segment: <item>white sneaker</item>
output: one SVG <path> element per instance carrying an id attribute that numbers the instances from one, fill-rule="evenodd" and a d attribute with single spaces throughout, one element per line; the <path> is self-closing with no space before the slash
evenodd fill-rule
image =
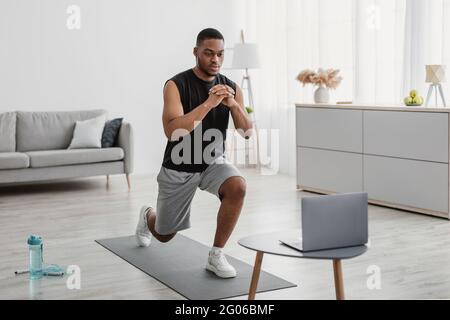
<path id="1" fill-rule="evenodd" d="M 224 254 L 221 250 L 217 250 L 213 251 L 211 250 L 209 254 L 208 261 L 206 267 L 206 269 L 210 271 L 215 273 L 218 277 L 225 278 L 231 278 L 236 277 L 237 274 L 235 268 L 229 264 Z"/>
<path id="2" fill-rule="evenodd" d="M 139 220 L 136 229 L 135 237 L 137 242 L 138 246 L 144 247 L 148 247 L 150 244 L 152 235 L 148 227 L 147 220 L 147 214 L 148 210 L 153 210 L 153 208 L 148 206 L 143 206 L 140 211 L 139 216 Z"/>

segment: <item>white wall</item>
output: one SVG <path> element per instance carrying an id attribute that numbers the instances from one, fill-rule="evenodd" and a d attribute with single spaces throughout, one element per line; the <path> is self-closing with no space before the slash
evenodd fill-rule
<path id="1" fill-rule="evenodd" d="M 103 108 L 108 110 L 110 117 L 123 116 L 135 127 L 135 173 L 157 172 L 160 167 L 166 142 L 161 123 L 163 84 L 173 75 L 194 66 L 192 51 L 196 36 L 201 29 L 213 26 L 223 32 L 227 47 L 231 47 L 238 41 L 244 21 L 244 2 L 237 0 L 166 0 L 162 1 L 134 0 L 1 0 L 0 5 L 0 112 L 16 110 L 37 111 L 71 110 Z M 78 5 L 81 9 L 81 30 L 70 30 L 65 26 L 68 15 L 66 11 L 69 5 Z M 223 71 L 238 83 L 240 73 Z"/>

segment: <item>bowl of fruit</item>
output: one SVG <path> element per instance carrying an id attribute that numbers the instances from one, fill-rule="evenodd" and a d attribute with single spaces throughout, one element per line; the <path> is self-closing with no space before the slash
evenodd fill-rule
<path id="1" fill-rule="evenodd" d="M 409 95 L 409 96 L 404 99 L 404 102 L 406 106 L 420 106 L 422 105 L 424 101 L 422 96 L 420 96 L 416 90 L 412 90 Z"/>

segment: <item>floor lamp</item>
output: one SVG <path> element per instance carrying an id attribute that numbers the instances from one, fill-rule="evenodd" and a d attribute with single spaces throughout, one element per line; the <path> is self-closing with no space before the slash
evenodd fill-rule
<path id="1" fill-rule="evenodd" d="M 232 69 L 238 69 L 245 70 L 241 84 L 241 89 L 247 88 L 249 105 L 253 110 L 253 117 L 255 120 L 255 110 L 252 87 L 251 80 L 248 70 L 251 69 L 259 68 L 260 66 L 258 51 L 257 45 L 253 43 L 245 43 L 243 31 L 241 31 L 241 37 L 242 43 L 239 43 L 234 46 L 233 53 Z M 259 141 L 258 132 L 256 124 L 256 121 L 253 122 L 254 126 L 256 137 L 255 137 L 257 145 L 256 149 L 257 166 L 260 167 L 259 146 Z M 245 161 L 247 166 L 249 161 L 248 148 L 248 140 L 246 140 L 246 157 Z"/>
<path id="2" fill-rule="evenodd" d="M 426 82 L 431 84 L 430 85 L 428 93 L 425 106 L 428 106 L 432 95 L 434 90 L 435 94 L 435 106 L 438 107 L 438 91 L 441 98 L 444 107 L 446 107 L 446 102 L 445 100 L 441 83 L 446 81 L 445 70 L 447 66 L 441 65 L 426 65 Z"/>

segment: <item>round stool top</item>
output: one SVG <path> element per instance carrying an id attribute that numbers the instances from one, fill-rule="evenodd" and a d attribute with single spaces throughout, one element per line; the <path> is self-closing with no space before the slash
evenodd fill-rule
<path id="1" fill-rule="evenodd" d="M 285 231 L 255 235 L 240 239 L 238 243 L 242 246 L 251 250 L 277 255 L 300 258 L 317 259 L 329 260 L 340 259 L 350 259 L 364 254 L 368 249 L 367 245 L 334 249 L 330 249 L 317 251 L 303 252 L 293 249 L 281 243 L 279 239 L 300 239 L 301 231 L 299 230 L 290 230 Z"/>

